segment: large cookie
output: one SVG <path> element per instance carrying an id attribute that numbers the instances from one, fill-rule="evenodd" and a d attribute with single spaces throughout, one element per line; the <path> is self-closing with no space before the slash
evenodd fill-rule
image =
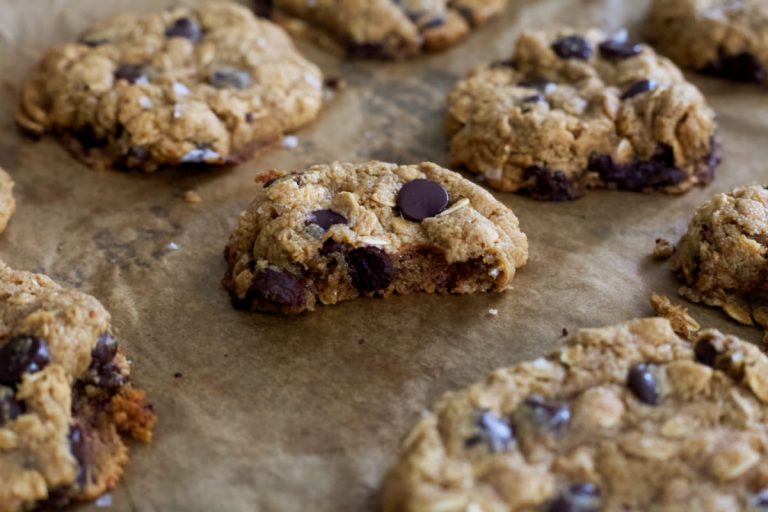
<path id="1" fill-rule="evenodd" d="M 647 39 L 661 51 L 682 66 L 734 81 L 768 84 L 768 4 L 763 0 L 654 0 L 651 7 L 647 32 Z"/>
<path id="2" fill-rule="evenodd" d="M 440 50 L 452 45 L 465 37 L 473 27 L 477 27 L 501 12 L 506 4 L 505 0 L 265 0 L 256 0 L 256 12 L 274 19 L 293 32 L 307 35 L 322 42 L 337 47 L 350 56 L 357 57 L 395 59 L 409 57 L 424 51 Z"/>
<path id="3" fill-rule="evenodd" d="M 11 270 L 0 261 L 0 512 L 14 512 L 38 507 L 44 510 L 63 506 L 72 500 L 94 499 L 116 484 L 128 459 L 128 450 L 121 438 L 121 434 L 146 442 L 151 441 L 151 430 L 156 420 L 143 392 L 130 384 L 129 364 L 112 333 L 109 315 L 96 298 L 61 287 L 43 275 Z"/>
<path id="4" fill-rule="evenodd" d="M 715 116 L 696 87 L 688 83 L 675 65 L 646 46 L 609 38 L 597 30 L 581 33 L 566 30 L 557 32 L 525 32 L 518 38 L 512 59 L 478 68 L 457 84 L 449 96 L 447 125 L 452 163 L 478 174 L 494 188 L 503 191 L 525 191 L 538 200 L 568 200 L 580 197 L 587 189 L 604 187 L 638 191 L 658 189 L 670 193 L 681 193 L 696 185 L 710 182 L 719 159 L 717 152 Z"/>
<path id="5" fill-rule="evenodd" d="M 680 290 L 681 295 L 693 301 L 720 307 L 732 318 L 747 325 L 759 324 L 768 329 L 768 191 L 765 186 L 755 185 L 736 189 L 726 194 L 720 194 L 708 201 L 697 210 L 671 261 L 672 268 L 684 285 Z"/>
<path id="6" fill-rule="evenodd" d="M 11 217 L 15 213 L 16 205 L 13 193 L 14 183 L 11 177 L 4 169 L 0 168 L 0 233 L 2 233 L 6 228 Z"/>
<path id="7" fill-rule="evenodd" d="M 670 511 L 707 512 L 761 511 L 768 505 L 768 358 L 756 346 L 716 331 L 704 331 L 693 345 L 675 335 L 666 319 L 640 319 L 613 327 L 578 331 L 554 354 L 493 372 L 486 381 L 459 392 L 446 394 L 430 413 L 424 413 L 413 430 L 405 437 L 397 464 L 388 475 L 383 490 L 383 512 L 432 510 L 486 512 L 611 512 Z"/>
<path id="8" fill-rule="evenodd" d="M 317 304 L 332 304 L 362 296 L 384 296 L 422 291 L 436 293 L 468 293 L 482 291 L 502 291 L 509 288 L 516 270 L 527 261 L 527 241 L 514 214 L 490 194 L 457 174 L 430 163 L 405 165 L 369 162 L 361 164 L 340 163 L 313 166 L 305 170 L 288 174 L 275 172 L 259 191 L 255 200 L 241 217 L 225 251 L 228 270 L 223 282 L 237 308 L 259 310 L 275 310 L 292 313 L 314 309 Z"/>
<path id="9" fill-rule="evenodd" d="M 62 137 L 74 154 L 91 165 L 153 170 L 160 166 L 193 163 L 219 165 L 249 159 L 256 150 L 279 139 L 284 132 L 295 130 L 315 118 L 322 104 L 322 74 L 298 53 L 286 33 L 272 22 L 256 18 L 250 10 L 232 3 L 214 3 L 196 9 L 174 8 L 151 14 L 122 14 L 103 21 L 85 32 L 77 43 L 64 44 L 49 51 L 24 89 L 16 122 L 33 134 L 52 132 Z"/>

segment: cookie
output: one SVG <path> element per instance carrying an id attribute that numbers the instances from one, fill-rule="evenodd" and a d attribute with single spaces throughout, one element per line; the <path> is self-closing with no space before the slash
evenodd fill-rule
<path id="1" fill-rule="evenodd" d="M 310 2 L 303 0 L 256 0 L 255 10 L 260 15 L 270 17 L 298 35 L 307 35 L 324 45 L 334 47 L 351 57 L 362 58 L 399 59 L 410 57 L 425 51 L 442 50 L 465 38 L 472 28 L 479 26 L 500 13 L 506 5 L 506 0 L 317 0 Z"/>
<path id="2" fill-rule="evenodd" d="M 726 194 L 719 194 L 701 206 L 694 215 L 671 260 L 671 267 L 682 283 L 679 293 L 690 300 L 722 308 L 731 318 L 748 325 L 758 324 L 768 329 L 768 191 L 765 186 L 756 185 L 738 188 Z"/>
<path id="3" fill-rule="evenodd" d="M 764 0 L 653 0 L 647 26 L 647 39 L 658 48 L 660 52 L 668 56 L 681 66 L 707 74 L 738 82 L 750 82 L 768 84 L 768 6 Z"/>
<path id="4" fill-rule="evenodd" d="M 333 304 L 362 296 L 377 297 L 418 292 L 443 293 L 501 292 L 510 288 L 514 274 L 527 260 L 527 238 L 520 230 L 516 216 L 489 193 L 453 172 L 431 163 L 408 165 L 369 162 L 360 164 L 340 163 L 313 166 L 290 174 L 277 171 L 259 178 L 266 181 L 247 211 L 242 214 L 225 250 L 228 269 L 223 282 L 236 308 L 296 313 L 314 309 L 319 304 Z"/>
<path id="5" fill-rule="evenodd" d="M 109 314 L 95 298 L 60 286 L 44 275 L 13 270 L 0 263 L 0 512 L 13 512 L 37 508 L 48 510 L 65 506 L 69 501 L 94 499 L 118 482 L 128 458 L 128 450 L 120 434 L 149 443 L 156 418 L 142 391 L 131 386 L 128 361 L 120 349 L 111 327 Z"/>
<path id="6" fill-rule="evenodd" d="M 85 32 L 77 42 L 58 46 L 47 53 L 23 91 L 16 122 L 33 135 L 55 132 L 75 155 L 91 166 L 151 171 L 161 166 L 185 164 L 219 165 L 247 160 L 259 149 L 280 140 L 284 133 L 297 129 L 315 119 L 322 104 L 322 76 L 319 69 L 301 56 L 283 29 L 266 20 L 256 18 L 249 9 L 232 3 L 212 3 L 197 9 L 173 8 L 151 14 L 123 14 L 104 20 Z"/>
<path id="7" fill-rule="evenodd" d="M 5 170 L 0 167 L 0 233 L 4 232 L 12 216 L 15 212 L 16 206 L 15 200 L 13 194 L 14 183 L 10 175 Z"/>
<path id="8" fill-rule="evenodd" d="M 545 512 L 648 511 L 684 511 L 696 512 L 764 510 L 768 501 L 768 359 L 756 346 L 716 331 L 704 331 L 693 345 L 675 335 L 666 319 L 640 319 L 613 327 L 582 330 L 568 339 L 563 347 L 551 355 L 492 372 L 486 381 L 444 396 L 431 412 L 425 413 L 404 440 L 396 466 L 388 473 L 383 490 L 384 512 L 420 510 Z"/>
<path id="9" fill-rule="evenodd" d="M 453 165 L 467 168 L 497 190 L 527 193 L 534 198 L 544 200 L 571 200 L 582 196 L 587 189 L 606 188 L 635 191 L 659 190 L 669 193 L 681 193 L 696 185 L 710 182 L 719 160 L 714 113 L 696 87 L 687 82 L 678 68 L 667 59 L 658 55 L 648 46 L 628 43 L 621 37 L 610 38 L 596 30 L 581 33 L 565 30 L 557 32 L 524 32 L 518 39 L 511 59 L 478 68 L 454 87 L 448 98 L 447 134 L 450 140 L 450 158 Z"/>

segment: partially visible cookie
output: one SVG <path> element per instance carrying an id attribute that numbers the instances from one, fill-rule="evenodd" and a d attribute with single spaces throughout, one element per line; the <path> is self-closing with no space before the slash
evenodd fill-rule
<path id="1" fill-rule="evenodd" d="M 128 450 L 120 434 L 149 443 L 156 417 L 143 392 L 130 384 L 129 363 L 119 348 L 111 328 L 109 314 L 94 297 L 61 287 L 45 276 L 11 269 L 0 261 L 0 512 L 13 512 L 39 508 L 45 510 L 62 507 L 71 501 L 94 499 L 117 483 L 128 460 Z"/>
<path id="2" fill-rule="evenodd" d="M 314 0 L 256 0 L 256 13 L 275 19 L 291 32 L 307 35 L 325 43 L 330 43 L 352 57 L 395 59 L 410 57 L 424 51 L 442 50 L 465 38 L 472 28 L 479 26 L 502 11 L 506 4 L 505 0 Z"/>
<path id="3" fill-rule="evenodd" d="M 666 319 L 641 319 L 612 327 L 580 330 L 551 355 L 495 371 L 483 382 L 444 396 L 430 413 L 425 413 L 403 441 L 398 461 L 385 480 L 383 491 L 383 512 L 433 510 L 487 512 L 534 512 L 661 511 L 720 512 L 765 510 L 768 496 L 768 357 L 751 344 L 715 331 L 704 331 L 693 345 L 677 336 Z"/>
<path id="4" fill-rule="evenodd" d="M 15 213 L 16 203 L 13 194 L 14 183 L 11 177 L 4 169 L 0 167 L 0 233 L 4 232 L 10 220 L 11 216 Z"/>
<path id="5" fill-rule="evenodd" d="M 672 269 L 684 285 L 680 289 L 681 295 L 693 301 L 723 308 L 731 318 L 748 325 L 758 324 L 768 329 L 768 189 L 764 186 L 756 185 L 738 188 L 726 194 L 719 194 L 700 207 L 689 224 L 687 232 L 678 243 L 676 252 L 671 261 Z"/>
<path id="6" fill-rule="evenodd" d="M 384 296 L 417 292 L 444 293 L 464 293 L 508 290 L 517 269 L 525 264 L 528 254 L 526 236 L 521 232 L 515 215 L 486 191 L 455 173 L 430 163 L 407 165 L 370 162 L 361 164 L 341 163 L 314 166 L 292 173 L 275 172 L 258 192 L 255 200 L 242 215 L 225 251 L 228 268 L 224 281 L 236 308 L 257 310 L 273 310 L 290 313 L 312 310 L 319 304 L 332 304 L 362 296 Z"/>
<path id="7" fill-rule="evenodd" d="M 48 51 L 24 90 L 16 122 L 34 135 L 53 133 L 60 136 L 77 157 L 94 167 L 113 167 L 151 171 L 161 166 L 191 163 L 218 165 L 246 160 L 258 150 L 316 118 L 322 102 L 322 73 L 298 53 L 287 34 L 272 22 L 255 17 L 249 9 L 233 3 L 211 3 L 196 9 L 172 8 L 150 14 L 123 14 L 104 20 L 85 32 L 77 43 L 64 44 Z"/>
<path id="8" fill-rule="evenodd" d="M 478 68 L 455 86 L 449 97 L 447 127 L 452 163 L 477 174 L 496 190 L 526 192 L 538 200 L 570 200 L 580 197 L 590 188 L 613 188 L 636 191 L 659 190 L 670 193 L 681 193 L 694 186 L 711 182 L 719 157 L 714 113 L 696 87 L 687 82 L 677 67 L 647 46 L 610 38 L 598 30 L 583 32 L 564 30 L 556 32 L 524 32 L 518 39 L 511 59 Z"/>
<path id="9" fill-rule="evenodd" d="M 681 66 L 734 81 L 768 84 L 768 4 L 763 0 L 654 0 L 651 6 L 647 31 L 647 39 L 658 48 L 660 52 L 670 57 Z"/>

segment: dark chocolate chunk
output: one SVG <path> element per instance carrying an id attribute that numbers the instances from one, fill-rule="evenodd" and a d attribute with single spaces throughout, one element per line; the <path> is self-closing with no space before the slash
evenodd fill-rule
<path id="1" fill-rule="evenodd" d="M 15 391 L 11 388 L 0 385 L 0 428 L 6 423 L 13 420 L 23 413 L 24 411 L 23 403 L 16 400 L 15 395 Z"/>
<path id="2" fill-rule="evenodd" d="M 368 58 L 377 59 L 382 59 L 387 57 L 386 49 L 383 43 L 377 42 L 371 42 L 359 43 L 351 42 L 346 45 L 347 57 L 364 59 Z"/>
<path id="3" fill-rule="evenodd" d="M 511 443 L 514 442 L 514 432 L 507 420 L 499 417 L 489 410 L 483 410 L 478 414 L 475 425 L 479 432 L 468 438 L 465 442 L 466 447 L 470 448 L 479 444 L 484 444 L 490 452 L 495 453 L 506 451 Z"/>
<path id="4" fill-rule="evenodd" d="M 441 26 L 445 23 L 445 18 L 442 16 L 438 16 L 421 23 L 420 28 L 422 30 L 426 30 L 434 28 Z"/>
<path id="5" fill-rule="evenodd" d="M 117 353 L 118 344 L 116 339 L 109 333 L 105 332 L 100 337 L 95 348 L 93 349 L 92 354 L 93 362 L 99 364 L 104 365 L 113 361 Z"/>
<path id="6" fill-rule="evenodd" d="M 144 68 L 142 65 L 124 64 L 120 64 L 113 75 L 116 80 L 125 80 L 131 84 L 134 84 L 142 78 L 147 76 L 144 73 Z"/>
<path id="7" fill-rule="evenodd" d="M 326 256 L 335 253 L 339 253 L 343 252 L 347 248 L 347 244 L 335 241 L 329 238 L 329 239 L 325 241 L 319 251 L 320 254 Z"/>
<path id="8" fill-rule="evenodd" d="M 212 85 L 217 88 L 226 88 L 245 89 L 251 86 L 252 80 L 250 73 L 241 69 L 229 67 L 224 67 L 216 69 L 210 76 L 209 80 Z"/>
<path id="9" fill-rule="evenodd" d="M 648 188 L 658 188 L 677 184 L 685 179 L 685 173 L 675 166 L 674 154 L 672 148 L 662 144 L 651 159 L 620 164 L 615 163 L 610 155 L 594 155 L 590 158 L 588 166 L 589 170 L 595 171 L 604 182 L 616 185 L 619 190 L 641 191 Z"/>
<path id="10" fill-rule="evenodd" d="M 621 95 L 621 99 L 624 100 L 629 99 L 636 96 L 656 89 L 657 85 L 655 81 L 647 79 L 644 79 L 636 82 L 632 85 Z"/>
<path id="11" fill-rule="evenodd" d="M 76 480 L 78 487 L 82 488 L 86 482 L 87 447 L 85 437 L 81 429 L 78 425 L 74 425 L 70 429 L 68 436 L 70 446 L 70 450 L 73 456 L 76 460 L 78 464 L 78 468 Z"/>
<path id="12" fill-rule="evenodd" d="M 545 101 L 544 95 L 540 94 L 536 94 L 523 98 L 522 101 L 524 103 L 536 103 Z"/>
<path id="13" fill-rule="evenodd" d="M 570 423 L 571 417 L 571 411 L 569 406 L 566 402 L 554 401 L 549 401 L 538 395 L 533 395 L 524 402 L 525 406 L 529 409 L 532 419 L 537 426 L 544 428 L 552 432 L 560 432 Z"/>
<path id="14" fill-rule="evenodd" d="M 761 490 L 755 494 L 752 500 L 752 505 L 759 511 L 763 512 L 768 510 L 768 488 Z"/>
<path id="15" fill-rule="evenodd" d="M 585 38 L 575 35 L 562 38 L 552 44 L 552 48 L 558 56 L 564 59 L 571 59 L 588 60 L 592 53 L 592 48 L 589 42 Z"/>
<path id="16" fill-rule="evenodd" d="M 274 8 L 274 0 L 255 0 L 253 9 L 256 15 L 262 17 L 271 18 Z"/>
<path id="17" fill-rule="evenodd" d="M 306 302 L 306 288 L 305 284 L 301 278 L 289 272 L 268 268 L 261 271 L 256 274 L 248 291 L 248 295 L 277 305 L 298 308 L 304 306 Z"/>
<path id="18" fill-rule="evenodd" d="M 84 150 L 89 150 L 105 146 L 108 142 L 107 138 L 96 133 L 93 127 L 89 125 L 86 125 L 74 131 L 73 135 Z"/>
<path id="19" fill-rule="evenodd" d="M 754 54 L 747 52 L 743 52 L 733 55 L 728 55 L 721 49 L 717 58 L 705 66 L 701 71 L 706 74 L 716 76 L 737 82 L 756 83 L 762 83 L 766 78 L 766 69 Z"/>
<path id="20" fill-rule="evenodd" d="M 427 218 L 432 217 L 445 210 L 449 201 L 449 197 L 447 191 L 439 183 L 426 179 L 416 179 L 405 184 L 398 193 L 397 200 L 397 205 L 400 211 L 407 220 L 419 222 Z"/>
<path id="21" fill-rule="evenodd" d="M 332 226 L 338 224 L 347 224 L 348 220 L 342 215 L 329 209 L 324 209 L 320 210 L 316 210 L 308 214 L 306 221 L 306 224 L 316 224 L 324 230 L 328 230 Z"/>
<path id="22" fill-rule="evenodd" d="M 254 117 L 252 112 L 247 112 L 245 115 L 245 120 L 248 124 L 252 124 L 254 120 Z"/>
<path id="23" fill-rule="evenodd" d="M 600 55 L 604 58 L 612 60 L 620 60 L 630 58 L 639 55 L 642 51 L 642 46 L 639 44 L 634 44 L 623 41 L 611 40 L 606 40 L 598 45 Z"/>
<path id="24" fill-rule="evenodd" d="M 523 87 L 535 89 L 543 93 L 554 84 L 554 82 L 547 80 L 543 78 L 533 76 L 535 77 L 529 77 L 522 80 L 517 83 L 518 87 Z"/>
<path id="25" fill-rule="evenodd" d="M 44 339 L 26 335 L 20 335 L 12 338 L 0 348 L 0 383 L 13 386 L 20 382 L 24 373 L 34 373 L 46 367 L 51 361 L 47 344 Z"/>
<path id="26" fill-rule="evenodd" d="M 697 362 L 713 368 L 717 358 L 720 353 L 719 349 L 715 345 L 711 339 L 704 338 L 699 340 L 694 347 L 694 354 Z"/>
<path id="27" fill-rule="evenodd" d="M 394 277 L 395 269 L 390 257 L 382 250 L 376 247 L 365 246 L 352 250 L 346 255 L 345 259 L 353 286 L 361 292 L 373 292 L 387 288 L 391 283 Z"/>
<path id="28" fill-rule="evenodd" d="M 202 38 L 202 29 L 199 23 L 195 20 L 190 18 L 185 17 L 177 19 L 165 32 L 166 37 L 180 37 L 188 39 L 194 43 L 198 43 Z"/>
<path id="29" fill-rule="evenodd" d="M 627 385 L 636 397 L 644 403 L 651 405 L 656 405 L 659 401 L 659 391 L 656 379 L 648 364 L 639 363 L 630 368 L 627 379 Z"/>
<path id="30" fill-rule="evenodd" d="M 583 195 L 583 188 L 580 181 L 571 180 L 561 171 L 553 171 L 537 166 L 526 168 L 523 175 L 526 180 L 533 178 L 533 183 L 527 187 L 528 193 L 535 199 L 549 201 L 567 201 L 577 199 Z"/>
<path id="31" fill-rule="evenodd" d="M 586 483 L 572 485 L 552 502 L 547 509 L 548 512 L 597 512 L 600 508 L 600 491 L 592 484 Z"/>

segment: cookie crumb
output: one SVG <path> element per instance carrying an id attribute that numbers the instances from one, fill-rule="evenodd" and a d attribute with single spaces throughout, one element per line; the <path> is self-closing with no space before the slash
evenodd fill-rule
<path id="1" fill-rule="evenodd" d="M 497 316 L 498 314 L 498 309 L 492 308 L 488 310 L 488 314 L 492 316 Z"/>
<path id="2" fill-rule="evenodd" d="M 564 327 L 561 331 L 561 335 L 562 337 L 566 337 L 570 334 L 569 333 L 568 329 Z"/>
<path id="3" fill-rule="evenodd" d="M 286 135 L 283 139 L 283 147 L 288 148 L 295 148 L 298 146 L 299 140 L 297 136 L 293 135 Z"/>
<path id="4" fill-rule="evenodd" d="M 202 203 L 202 197 L 194 190 L 189 190 L 184 193 L 184 199 L 186 203 L 193 204 Z"/>
<path id="5" fill-rule="evenodd" d="M 655 246 L 652 255 L 653 259 L 658 260 L 664 260 L 668 259 L 673 255 L 675 251 L 675 247 L 667 240 L 662 238 L 657 238 L 655 241 Z"/>
<path id="6" fill-rule="evenodd" d="M 176 379 L 181 379 L 183 376 L 184 375 L 180 372 L 175 372 L 173 376 Z"/>
<path id="7" fill-rule="evenodd" d="M 675 333 L 687 340 L 692 341 L 697 333 L 701 328 L 700 324 L 690 315 L 685 307 L 673 304 L 668 297 L 654 293 L 650 297 L 650 304 L 658 315 L 669 320 Z"/>

